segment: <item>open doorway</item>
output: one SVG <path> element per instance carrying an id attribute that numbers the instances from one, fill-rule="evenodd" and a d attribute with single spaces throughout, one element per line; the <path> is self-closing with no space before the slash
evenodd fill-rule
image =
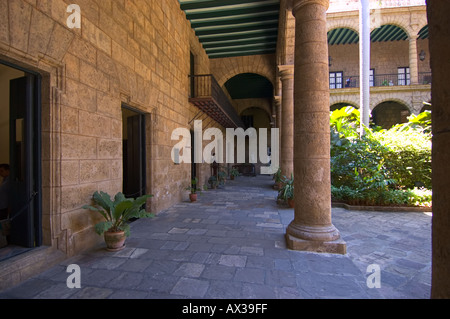
<path id="1" fill-rule="evenodd" d="M 145 194 L 146 190 L 146 172 L 145 133 L 145 115 L 138 111 L 123 104 L 122 109 L 123 131 L 123 193 L 128 198 L 136 198 Z"/>
<path id="2" fill-rule="evenodd" d="M 10 258 L 34 248 L 42 245 L 41 179 L 41 171 L 40 154 L 41 150 L 40 123 L 40 76 L 20 68 L 5 64 L 0 61 L 0 196 L 0 261 Z"/>

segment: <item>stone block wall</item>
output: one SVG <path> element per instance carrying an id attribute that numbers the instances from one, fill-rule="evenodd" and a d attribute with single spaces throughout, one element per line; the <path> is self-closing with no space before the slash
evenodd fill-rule
<path id="1" fill-rule="evenodd" d="M 391 74 L 396 75 L 398 67 L 409 67 L 409 45 L 408 41 L 397 41 L 395 42 L 371 43 L 372 54 L 371 55 L 371 68 L 375 69 L 375 75 Z M 344 79 L 348 76 L 359 76 L 359 44 L 349 44 L 347 45 L 335 45 L 329 46 L 329 53 L 332 58 L 332 64 L 329 71 L 344 71 Z M 422 49 L 426 54 L 426 60 L 419 62 L 419 72 L 431 72 L 430 68 L 429 59 L 428 40 L 418 40 L 418 54 Z"/>
<path id="2" fill-rule="evenodd" d="M 104 191 L 114 194 L 122 190 L 123 169 L 122 158 L 122 120 L 121 109 L 124 104 L 146 114 L 147 162 L 147 193 L 155 195 L 149 204 L 150 210 L 156 213 L 188 197 L 184 187 L 190 184 L 191 165 L 174 165 L 171 161 L 171 151 L 176 142 L 170 140 L 172 131 L 178 127 L 190 128 L 189 123 L 198 110 L 188 102 L 190 51 L 196 56 L 196 73 L 210 73 L 209 60 L 180 8 L 178 1 L 100 0 L 77 0 L 81 10 L 81 29 L 70 29 L 67 24 L 69 1 L 57 0 L 30 1 L 24 0 L 5 0 L 0 2 L 0 59 L 39 73 L 43 75 L 42 109 L 44 242 L 72 255 L 89 248 L 102 239 L 93 232 L 92 227 L 98 218 L 80 208 L 89 202 L 94 191 Z"/>

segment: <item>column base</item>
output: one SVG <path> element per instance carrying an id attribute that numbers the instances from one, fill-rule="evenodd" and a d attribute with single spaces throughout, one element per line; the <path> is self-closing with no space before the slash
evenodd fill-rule
<path id="1" fill-rule="evenodd" d="M 341 254 L 345 255 L 347 251 L 345 241 L 342 240 L 339 232 L 334 225 L 324 226 L 309 226 L 297 224 L 293 221 L 288 228 L 286 234 L 287 247 L 292 250 L 301 251 L 305 251 L 321 253 Z"/>
<path id="2" fill-rule="evenodd" d="M 286 240 L 288 249 L 298 251 L 336 254 L 345 255 L 347 252 L 347 247 L 346 242 L 341 239 L 326 242 L 318 241 L 312 241 L 300 239 L 293 236 L 289 234 L 286 234 Z"/>

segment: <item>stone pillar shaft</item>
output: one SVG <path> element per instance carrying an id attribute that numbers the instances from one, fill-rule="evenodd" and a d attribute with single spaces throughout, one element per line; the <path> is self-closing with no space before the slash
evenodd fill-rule
<path id="1" fill-rule="evenodd" d="M 280 129 L 281 129 L 281 118 L 282 114 L 281 105 L 281 97 L 277 96 L 276 98 L 275 96 L 275 103 L 274 101 L 276 108 L 276 127 Z"/>
<path id="2" fill-rule="evenodd" d="M 294 100 L 294 134 L 295 145 L 294 149 L 295 195 L 295 218 L 288 228 L 286 236 L 288 247 L 295 250 L 336 253 L 346 254 L 346 245 L 340 238 L 339 231 L 332 225 L 331 214 L 330 140 L 329 109 L 330 95 L 328 79 L 329 75 L 326 12 L 329 5 L 329 0 L 294 0 L 293 12 L 296 19 L 296 42 Z"/>
<path id="3" fill-rule="evenodd" d="M 281 127 L 281 155 L 280 159 L 282 175 L 290 178 L 294 171 L 294 66 L 292 65 L 279 66 L 282 85 L 282 89 L 281 106 L 282 110 L 281 115 L 282 120 Z"/>
<path id="4" fill-rule="evenodd" d="M 411 84 L 419 84 L 418 63 L 417 40 L 417 39 L 412 37 L 409 41 L 409 52 L 410 70 Z"/>
<path id="5" fill-rule="evenodd" d="M 276 128 L 278 128 L 280 130 L 279 139 L 280 153 L 281 151 L 281 118 L 282 114 L 281 105 L 281 97 L 279 96 L 275 96 L 274 103 L 275 103 L 276 111 Z M 281 163 L 280 166 L 281 168 Z"/>
<path id="6" fill-rule="evenodd" d="M 431 66 L 433 73 L 432 97 L 433 145 L 433 159 L 432 163 L 433 175 L 433 189 L 432 256 L 432 287 L 431 298 L 436 299 L 450 299 L 450 278 L 449 274 L 450 256 L 450 204 L 450 181 L 448 177 L 450 173 L 450 106 L 448 102 L 448 96 L 450 96 L 450 59 L 450 21 L 448 17 L 450 10 L 450 1 L 428 0 L 427 4 L 428 20 L 429 21 Z"/>

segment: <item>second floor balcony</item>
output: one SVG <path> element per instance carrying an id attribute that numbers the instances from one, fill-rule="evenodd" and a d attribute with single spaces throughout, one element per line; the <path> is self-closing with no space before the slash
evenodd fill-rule
<path id="1" fill-rule="evenodd" d="M 195 75 L 189 76 L 190 80 L 190 96 L 189 101 L 192 103 L 218 123 L 225 128 L 232 128 L 245 127 L 242 121 L 226 93 L 222 89 L 212 74 L 207 74 L 205 75 Z"/>
<path id="2" fill-rule="evenodd" d="M 418 83 L 415 84 L 411 82 L 411 79 L 408 72 L 405 73 L 389 74 L 382 74 L 376 75 L 372 73 L 369 80 L 370 87 L 387 87 L 400 86 L 423 85 L 431 85 L 432 81 L 432 72 L 427 72 L 419 73 Z M 330 89 L 334 90 L 337 89 L 356 88 L 360 88 L 360 76 L 358 75 L 347 76 L 340 72 L 330 72 Z"/>

